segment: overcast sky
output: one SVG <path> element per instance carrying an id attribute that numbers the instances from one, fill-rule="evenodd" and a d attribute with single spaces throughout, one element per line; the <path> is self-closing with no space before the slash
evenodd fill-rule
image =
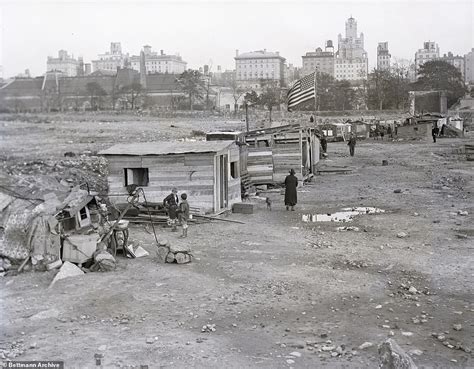
<path id="1" fill-rule="evenodd" d="M 75 56 L 83 56 L 86 63 L 109 49 L 111 41 L 122 42 L 122 50 L 136 56 L 143 45 L 150 44 L 156 52 L 163 48 L 166 53 L 179 53 L 188 64 L 188 68 L 196 68 L 212 62 L 212 71 L 220 64 L 224 69 L 234 69 L 235 50 L 242 52 L 264 49 L 277 51 L 291 63 L 297 66 L 302 64 L 301 56 L 319 46 L 323 47 L 325 40 L 332 39 L 337 49 L 337 35 L 344 32 L 345 22 L 351 15 L 358 21 L 358 31 L 365 34 L 365 48 L 369 56 L 369 65 L 372 69 L 376 62 L 377 42 L 388 41 L 392 57 L 414 59 L 414 52 L 421 47 L 424 41 L 437 41 L 442 54 L 451 51 L 456 54 L 464 55 L 474 47 L 474 1 L 330 1 L 191 1 L 69 1 L 44 1 L 0 0 L 1 31 L 0 60 L 5 78 L 13 76 L 29 68 L 33 75 L 40 75 L 45 72 L 47 55 L 56 56 L 59 49 L 64 49 Z"/>

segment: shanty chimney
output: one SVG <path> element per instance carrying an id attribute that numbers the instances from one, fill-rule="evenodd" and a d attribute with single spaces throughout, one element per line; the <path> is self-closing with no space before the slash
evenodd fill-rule
<path id="1" fill-rule="evenodd" d="M 160 51 L 161 56 L 162 55 L 164 55 L 164 51 L 162 48 Z"/>
<path id="2" fill-rule="evenodd" d="M 239 51 L 240 50 L 236 49 L 235 54 L 236 57 L 239 56 Z"/>

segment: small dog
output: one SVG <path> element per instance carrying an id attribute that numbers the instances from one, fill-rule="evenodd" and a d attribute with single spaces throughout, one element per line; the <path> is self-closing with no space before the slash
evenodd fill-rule
<path id="1" fill-rule="evenodd" d="M 271 210 L 272 204 L 271 199 L 268 197 L 266 197 L 266 201 L 265 201 L 267 206 L 267 210 L 271 211 L 272 209 Z"/>

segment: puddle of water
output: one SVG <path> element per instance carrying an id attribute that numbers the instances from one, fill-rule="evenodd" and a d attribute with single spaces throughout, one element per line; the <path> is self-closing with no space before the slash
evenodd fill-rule
<path id="1" fill-rule="evenodd" d="M 345 208 L 341 211 L 329 214 L 302 214 L 302 222 L 351 222 L 355 216 L 363 214 L 372 214 L 383 213 L 386 211 L 378 208 L 370 207 L 357 207 L 353 208 Z"/>

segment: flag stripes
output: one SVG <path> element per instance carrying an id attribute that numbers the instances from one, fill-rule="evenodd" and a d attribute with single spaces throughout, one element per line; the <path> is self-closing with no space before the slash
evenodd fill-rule
<path id="1" fill-rule="evenodd" d="M 315 98 L 315 76 L 316 72 L 314 72 L 309 75 L 304 77 L 300 80 L 296 81 L 292 88 L 288 91 L 287 100 L 288 111 L 292 111 L 292 109 L 299 104 L 308 100 Z"/>

